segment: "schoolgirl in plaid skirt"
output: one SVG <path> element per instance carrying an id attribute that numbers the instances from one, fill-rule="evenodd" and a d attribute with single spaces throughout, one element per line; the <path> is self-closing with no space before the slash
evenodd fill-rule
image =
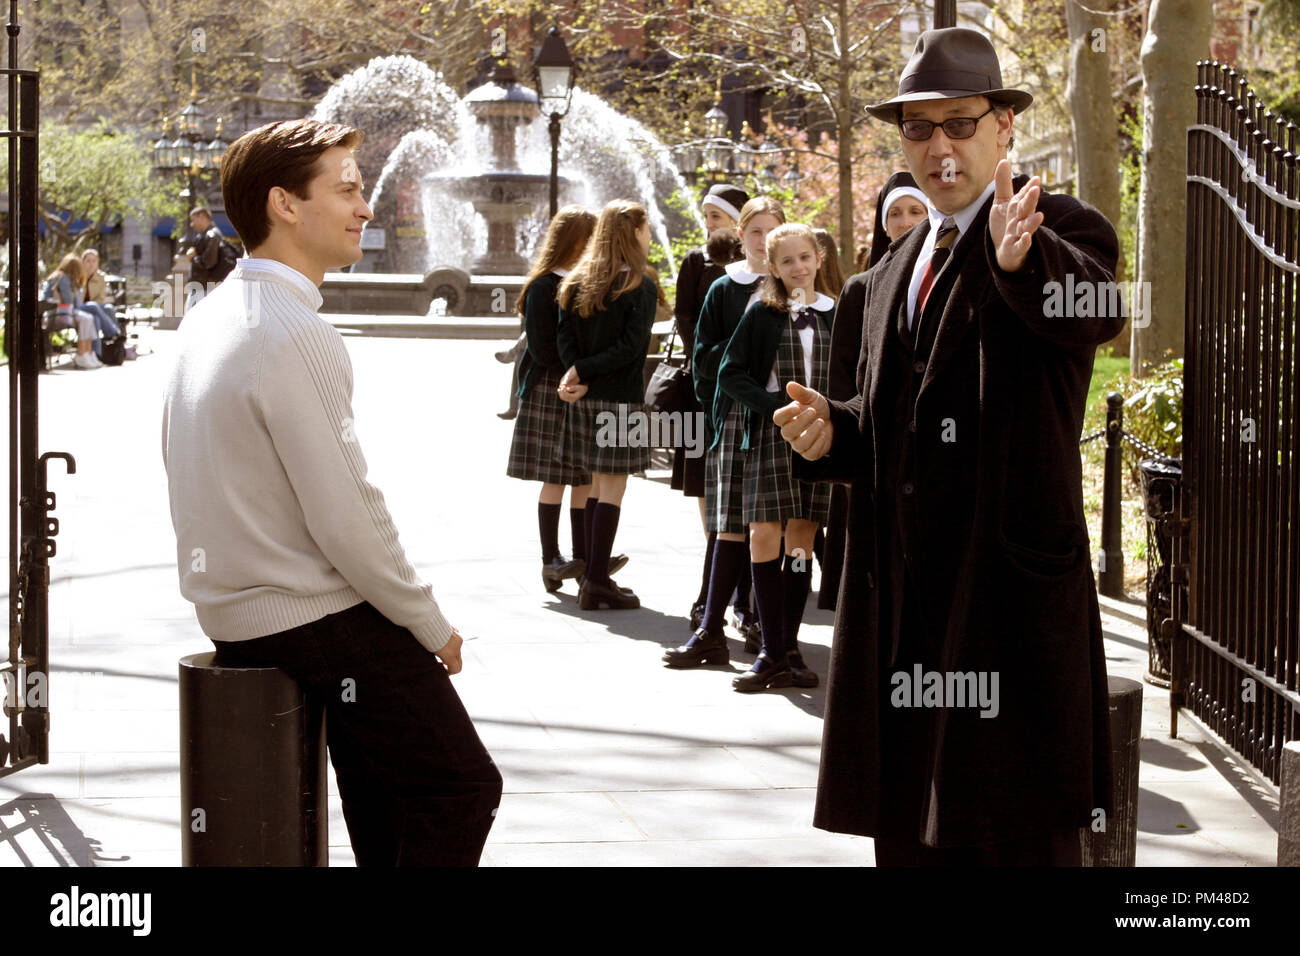
<path id="1" fill-rule="evenodd" d="M 561 461 L 591 473 L 593 481 L 587 567 L 578 598 L 582 609 L 639 607 L 639 600 L 629 589 L 618 587 L 609 574 L 618 566 L 610 559 L 628 475 L 645 470 L 649 462 L 649 428 L 644 403 L 644 367 L 656 311 L 663 298 L 647 258 L 651 237 L 647 214 L 640 204 L 619 199 L 604 206 L 584 255 L 559 288 L 558 352 L 566 369 L 556 392 L 569 406 L 559 433 Z"/>
<path id="2" fill-rule="evenodd" d="M 757 303 L 746 312 L 726 348 L 719 370 L 719 388 L 746 410 L 741 446 L 746 454 L 743 506 L 750 533 L 750 554 L 754 593 L 763 632 L 763 648 L 750 671 L 732 681 L 736 691 L 749 692 L 771 687 L 816 686 L 818 676 L 805 666 L 796 640 L 810 585 L 812 549 L 816 532 L 829 515 L 830 485 L 797 481 L 793 476 L 790 447 L 772 421 L 773 412 L 789 403 L 785 387 L 792 381 L 823 392 L 827 386 L 834 300 L 816 289 L 823 254 L 810 227 L 790 223 L 773 230 L 767 237 L 769 271 Z M 782 565 L 782 539 L 786 558 Z"/>
<path id="3" fill-rule="evenodd" d="M 666 651 L 662 659 L 668 666 L 680 668 L 729 663 L 730 654 L 723 628 L 723 615 L 734 590 L 737 594 L 735 624 L 746 639 L 746 650 L 758 651 L 758 631 L 751 611 L 742 618 L 741 603 L 748 612 L 748 565 L 743 514 L 743 460 L 739 455 L 740 410 L 717 390 L 717 373 L 722 354 L 743 313 L 755 299 L 767 265 L 765 236 L 786 220 L 781 205 L 769 197 L 757 197 L 746 202 L 740 213 L 739 232 L 746 259 L 725 266 L 726 274 L 715 281 L 706 294 L 695 333 L 692 370 L 697 397 L 705 411 L 707 445 L 705 490 L 706 528 L 713 540 L 706 601 L 701 621 L 686 644 Z"/>
<path id="4" fill-rule="evenodd" d="M 556 298 L 560 282 L 581 257 L 595 227 L 596 215 L 578 206 L 565 206 L 552 220 L 542 247 L 517 300 L 517 308 L 523 317 L 527 347 L 519 367 L 518 406 L 506 474 L 522 480 L 543 482 L 538 505 L 538 520 L 542 554 L 542 579 L 547 592 L 558 591 L 563 580 L 583 574 L 586 564 L 586 507 L 591 484 L 589 471 L 563 463 L 557 438 L 568 412 L 557 391 L 563 369 L 556 342 L 559 307 Z M 569 561 L 560 552 L 557 538 L 564 487 L 570 486 L 570 517 L 574 557 Z"/>

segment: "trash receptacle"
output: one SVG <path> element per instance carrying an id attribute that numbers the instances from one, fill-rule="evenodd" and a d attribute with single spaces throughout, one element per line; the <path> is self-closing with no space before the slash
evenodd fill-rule
<path id="1" fill-rule="evenodd" d="M 328 866 L 327 775 L 324 712 L 289 675 L 276 668 L 235 668 L 214 665 L 212 651 L 183 657 L 179 663 L 182 830 L 182 866 Z"/>
<path id="2" fill-rule="evenodd" d="M 1169 687 L 1171 652 L 1168 639 L 1162 632 L 1161 623 L 1173 615 L 1174 582 L 1171 577 L 1173 534 L 1169 522 L 1177 518 L 1181 509 L 1182 465 L 1179 459 L 1148 459 L 1139 462 L 1146 520 L 1147 569 L 1146 590 L 1149 666 L 1145 679 L 1156 686 Z"/>

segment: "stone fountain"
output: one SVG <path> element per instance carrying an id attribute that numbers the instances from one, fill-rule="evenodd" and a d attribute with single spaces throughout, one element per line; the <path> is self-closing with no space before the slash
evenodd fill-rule
<path id="1" fill-rule="evenodd" d="M 547 224 L 550 152 L 545 123 L 538 123 L 538 94 L 519 83 L 512 68 L 498 65 L 486 83 L 460 98 L 420 61 L 401 55 L 376 59 L 337 82 L 312 115 L 318 119 L 361 126 L 380 149 L 367 162 L 365 174 L 376 219 L 369 225 L 364 259 L 349 271 L 327 273 L 323 287 L 324 311 L 356 317 L 355 327 L 383 334 L 423 334 L 416 329 L 438 327 L 440 334 L 503 335 L 518 325 L 513 303 Z M 579 202 L 594 210 L 616 197 L 645 202 L 656 240 L 667 251 L 669 236 L 688 224 L 666 199 L 684 186 L 665 148 L 636 120 L 619 113 L 594 94 L 577 89 L 561 137 L 560 203 Z M 469 323 L 452 317 L 483 317 Z"/>
<path id="2" fill-rule="evenodd" d="M 432 175 L 425 181 L 431 191 L 443 190 L 471 202 L 476 212 L 487 223 L 487 250 L 473 259 L 472 270 L 476 275 L 509 276 L 526 274 L 530 263 L 519 251 L 519 223 L 523 217 L 535 212 L 549 198 L 549 173 L 532 173 L 521 170 L 517 159 L 517 145 L 519 126 L 532 123 L 538 115 L 538 96 L 534 91 L 519 84 L 513 68 L 503 64 L 496 67 L 485 84 L 472 91 L 463 101 L 476 123 L 488 131 L 490 142 L 487 168 L 470 176 Z M 563 179 L 561 187 L 568 186 L 568 179 Z"/>

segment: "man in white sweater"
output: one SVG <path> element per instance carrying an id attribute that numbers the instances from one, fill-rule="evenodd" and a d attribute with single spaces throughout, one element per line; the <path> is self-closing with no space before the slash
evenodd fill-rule
<path id="1" fill-rule="evenodd" d="M 503 782 L 448 679 L 461 669 L 461 639 L 407 559 L 380 491 L 366 480 L 367 467 L 353 429 L 351 364 L 340 334 L 317 314 L 324 272 L 360 260 L 360 231 L 371 218 L 353 154 L 363 135 L 351 127 L 301 120 L 270 124 L 246 134 L 229 147 L 221 167 L 226 212 L 249 251 L 229 277 L 190 312 L 179 331 L 180 349 L 166 389 L 162 434 L 182 594 L 195 604 L 199 624 L 216 645 L 218 665 L 281 667 L 326 704 L 328 744 L 358 865 L 476 865 L 496 812 Z"/>

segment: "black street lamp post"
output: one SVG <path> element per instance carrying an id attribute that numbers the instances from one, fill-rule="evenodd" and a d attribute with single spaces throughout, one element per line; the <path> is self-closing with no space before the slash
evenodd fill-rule
<path id="1" fill-rule="evenodd" d="M 551 219 L 556 215 L 558 208 L 558 156 L 561 122 L 570 107 L 573 85 L 574 62 L 558 29 L 552 26 L 542 44 L 534 64 L 537 76 L 541 110 L 549 115 L 549 131 L 551 143 L 551 161 L 549 198 Z"/>
<path id="2" fill-rule="evenodd" d="M 206 171 L 219 169 L 222 157 L 228 145 L 223 138 L 223 119 L 217 117 L 215 137 L 209 142 L 204 142 L 202 112 L 196 102 L 197 90 L 192 80 L 190 101 L 177 117 L 177 139 L 168 140 L 169 120 L 164 119 L 162 136 L 153 144 L 154 166 L 156 170 L 169 174 L 179 173 L 184 176 L 185 185 L 180 194 L 186 212 L 195 205 L 198 199 L 202 176 Z"/>

